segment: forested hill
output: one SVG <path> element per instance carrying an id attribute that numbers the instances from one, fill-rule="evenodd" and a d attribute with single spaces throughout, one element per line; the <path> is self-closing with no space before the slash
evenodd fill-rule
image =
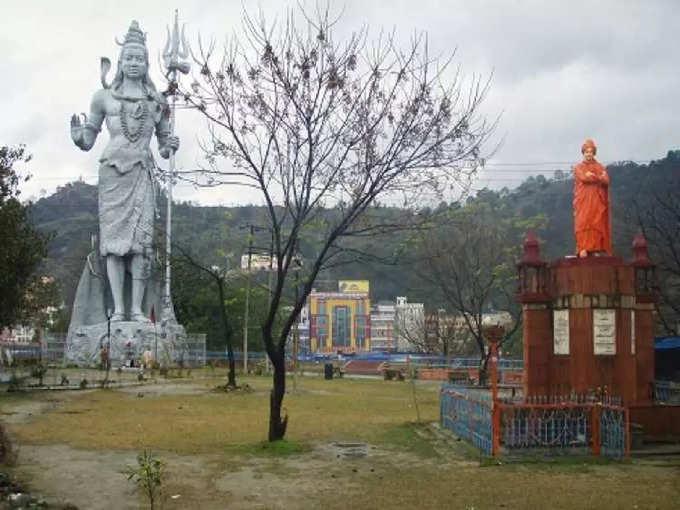
<path id="1" fill-rule="evenodd" d="M 60 282 L 65 302 L 70 305 L 90 244 L 90 235 L 97 231 L 97 187 L 80 182 L 73 182 L 62 187 L 54 194 L 35 202 L 33 213 L 34 220 L 41 229 L 54 233 L 46 273 L 55 275 Z M 516 189 L 496 191 L 484 190 L 468 200 L 501 203 L 499 210 L 509 211 L 521 217 L 544 216 L 548 225 L 539 233 L 544 257 L 551 258 L 573 253 L 572 182 L 570 173 L 557 172 L 554 176 L 529 177 Z M 680 198 L 680 151 L 670 151 L 666 157 L 646 165 L 625 162 L 610 165 L 614 252 L 630 259 L 632 238 L 637 228 L 636 214 L 652 206 L 657 195 L 672 193 Z M 229 207 L 203 207 L 187 203 L 178 203 L 173 210 L 173 226 L 175 239 L 197 253 L 205 254 L 211 264 L 220 264 L 225 255 L 245 253 L 247 240 L 246 232 L 238 227 L 249 223 L 264 224 L 264 210 L 255 206 Z M 370 279 L 373 300 L 392 299 L 397 295 L 407 295 L 411 301 L 422 301 L 431 306 L 433 293 L 405 267 L 378 264 L 374 262 L 347 265 L 325 273 L 322 278 L 329 280 L 343 278 Z M 380 249 L 387 254 L 395 248 L 402 239 L 395 237 L 379 243 Z M 399 210 L 381 209 L 381 214 L 398 216 Z M 376 240 L 366 239 L 364 248 L 370 252 Z M 265 246 L 269 243 L 266 237 L 255 241 Z"/>

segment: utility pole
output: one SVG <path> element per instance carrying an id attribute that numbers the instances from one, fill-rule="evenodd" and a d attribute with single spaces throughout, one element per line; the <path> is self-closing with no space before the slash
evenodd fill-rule
<path id="1" fill-rule="evenodd" d="M 253 249 L 255 248 L 264 252 L 266 248 L 252 246 L 255 232 L 269 230 L 271 233 L 271 242 L 269 248 L 269 268 L 268 291 L 268 309 L 271 305 L 271 284 L 273 261 L 273 240 L 274 236 L 273 229 L 252 224 L 246 224 L 239 227 L 242 230 L 247 228 L 249 232 L 248 247 L 248 257 L 246 287 L 246 298 L 244 318 L 244 329 L 243 333 L 244 343 L 243 350 L 244 366 L 244 370 L 247 374 L 248 327 L 249 317 L 249 300 L 251 285 L 251 269 Z M 265 359 L 267 371 L 269 373 L 269 359 L 265 354 Z"/>
<path id="2" fill-rule="evenodd" d="M 272 296 L 273 258 L 274 242 L 274 230 L 270 228 L 270 236 L 269 259 L 268 286 L 268 304 L 267 309 L 269 310 L 271 308 Z M 268 355 L 265 352 L 265 357 L 266 369 L 267 373 L 270 373 L 270 364 Z M 277 260 L 277 269 L 280 261 Z"/>
<path id="3" fill-rule="evenodd" d="M 245 307 L 244 318 L 243 343 L 243 367 L 244 375 L 247 375 L 248 371 L 248 330 L 249 308 L 249 301 L 251 282 L 251 270 L 252 252 L 254 232 L 254 225 L 249 225 L 248 254 L 247 270 Z"/>
<path id="4" fill-rule="evenodd" d="M 293 388 L 295 392 L 297 389 L 298 362 L 299 346 L 299 316 L 294 325 L 293 350 Z M 295 284 L 294 282 L 295 298 L 294 305 L 296 307 L 299 296 L 299 271 L 301 264 L 301 260 L 299 257 L 299 241 L 296 241 L 296 246 L 294 262 L 295 266 Z"/>

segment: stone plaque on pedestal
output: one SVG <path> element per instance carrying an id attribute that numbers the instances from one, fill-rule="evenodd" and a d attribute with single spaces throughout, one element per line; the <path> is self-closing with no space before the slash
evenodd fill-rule
<path id="1" fill-rule="evenodd" d="M 630 312 L 631 316 L 631 354 L 635 355 L 636 353 L 636 345 L 635 324 L 635 310 L 633 309 L 632 308 Z"/>
<path id="2" fill-rule="evenodd" d="M 565 309 L 561 310 L 553 310 L 553 350 L 555 355 L 569 355 L 570 350 L 569 339 L 569 309 Z"/>
<path id="3" fill-rule="evenodd" d="M 593 331 L 594 355 L 616 355 L 616 312 L 612 309 L 593 309 Z"/>

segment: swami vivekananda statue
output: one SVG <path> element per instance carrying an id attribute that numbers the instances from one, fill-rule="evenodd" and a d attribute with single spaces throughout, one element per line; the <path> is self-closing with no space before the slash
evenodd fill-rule
<path id="1" fill-rule="evenodd" d="M 151 137 L 157 135 L 160 156 L 167 159 L 179 146 L 179 138 L 170 135 L 170 120 L 169 109 L 163 95 L 158 92 L 149 76 L 149 61 L 145 38 L 137 22 L 133 21 L 123 41 L 114 80 L 110 85 L 105 81 L 110 65 L 108 59 L 102 59 L 102 88 L 93 95 L 89 116 L 73 115 L 71 119 L 71 137 L 76 146 L 87 152 L 93 147 L 104 122 L 110 134 L 110 139 L 100 158 L 98 191 L 99 221 L 99 247 L 89 256 L 77 289 L 69 332 L 69 343 L 74 344 L 73 336 L 81 336 L 81 343 L 90 343 L 89 350 L 94 350 L 93 340 L 86 342 L 84 336 L 99 336 L 94 343 L 102 344 L 102 324 L 106 325 L 108 314 L 112 328 L 120 334 L 126 333 L 115 323 L 126 323 L 130 336 L 148 329 L 152 307 L 157 315 L 162 307 L 159 282 L 152 247 L 157 191 L 156 167 L 150 148 Z"/>

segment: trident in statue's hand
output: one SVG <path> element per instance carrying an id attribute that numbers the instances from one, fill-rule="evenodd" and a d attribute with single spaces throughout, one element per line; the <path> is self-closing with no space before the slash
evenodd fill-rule
<path id="1" fill-rule="evenodd" d="M 176 72 L 179 71 L 184 74 L 188 74 L 190 67 L 190 63 L 186 60 L 189 54 L 188 47 L 185 37 L 184 26 L 182 27 L 181 38 L 178 23 L 178 15 L 176 10 L 174 25 L 172 35 L 168 26 L 167 30 L 168 38 L 162 55 L 165 69 L 166 78 L 171 82 L 175 82 Z M 180 52 L 180 43 L 181 42 L 182 49 Z M 172 78 L 169 76 L 172 74 Z"/>

